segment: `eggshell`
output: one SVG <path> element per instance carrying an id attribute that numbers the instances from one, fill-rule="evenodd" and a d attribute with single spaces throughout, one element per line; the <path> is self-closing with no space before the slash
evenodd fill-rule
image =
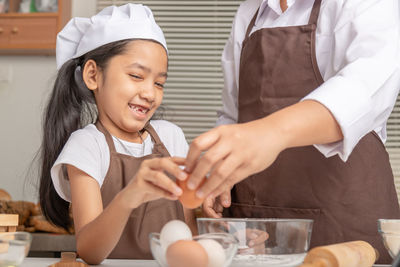
<path id="1" fill-rule="evenodd" d="M 179 198 L 178 198 L 182 204 L 185 208 L 193 209 L 198 207 L 203 203 L 204 199 L 205 198 L 197 198 L 196 193 L 197 189 L 193 190 L 190 190 L 187 186 L 187 182 L 189 179 L 189 175 L 185 181 L 176 180 L 177 185 L 181 188 L 183 192 Z M 200 183 L 199 187 L 206 181 L 205 177 L 201 183 Z"/>
<path id="2" fill-rule="evenodd" d="M 183 221 L 177 220 L 171 220 L 162 227 L 160 234 L 160 241 L 161 245 L 165 250 L 172 243 L 173 243 L 178 240 L 191 240 L 192 238 L 192 234 L 190 229 Z"/>
<path id="3" fill-rule="evenodd" d="M 220 267 L 224 266 L 224 265 L 226 258 L 225 252 L 221 244 L 214 240 L 210 239 L 202 239 L 197 242 L 206 250 L 208 257 L 208 267 Z"/>
<path id="4" fill-rule="evenodd" d="M 166 255 L 167 262 L 169 267 L 208 267 L 208 258 L 206 250 L 198 242 L 191 240 L 179 240 L 170 245 L 167 250 Z"/>

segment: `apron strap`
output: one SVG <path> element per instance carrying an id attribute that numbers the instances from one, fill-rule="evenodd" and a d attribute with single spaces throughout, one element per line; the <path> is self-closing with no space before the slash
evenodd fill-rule
<path id="1" fill-rule="evenodd" d="M 159 137 L 155 130 L 151 125 L 150 123 L 147 123 L 144 128 L 144 130 L 145 130 L 149 133 L 154 144 L 158 144 L 156 145 L 162 144 L 162 142 Z"/>
<path id="2" fill-rule="evenodd" d="M 309 20 L 308 24 L 312 24 L 317 25 L 317 23 L 319 15 L 321 3 L 321 0 L 315 0 L 313 6 Z"/>
<path id="3" fill-rule="evenodd" d="M 97 120 L 95 124 L 95 125 L 99 131 L 103 133 L 105 135 L 106 141 L 109 147 L 111 153 L 112 152 L 116 152 L 116 151 L 115 147 L 114 142 L 111 135 L 103 125 L 100 121 L 101 120 Z"/>
<path id="4" fill-rule="evenodd" d="M 259 8 L 258 8 L 255 14 L 249 24 L 246 32 L 245 39 L 243 40 L 246 40 L 249 36 L 250 33 L 252 29 L 255 24 L 256 19 L 259 11 Z"/>

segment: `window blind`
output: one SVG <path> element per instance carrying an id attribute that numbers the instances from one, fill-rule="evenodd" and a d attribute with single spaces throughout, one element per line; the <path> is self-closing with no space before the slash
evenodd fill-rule
<path id="1" fill-rule="evenodd" d="M 387 125 L 387 133 L 388 137 L 385 145 L 389 154 L 391 164 L 395 179 L 396 190 L 397 190 L 399 201 L 400 203 L 400 97 L 398 97 L 395 106 L 389 119 Z"/>
<path id="2" fill-rule="evenodd" d="M 165 87 L 162 111 L 164 118 L 177 124 L 182 128 L 189 143 L 198 135 L 214 127 L 216 119 L 216 112 L 221 106 L 221 90 L 223 86 L 223 79 L 220 61 L 224 45 L 229 36 L 233 19 L 237 9 L 242 0 L 229 1 L 225 0 L 157 0 L 128 1 L 124 0 L 97 0 L 97 7 L 99 11 L 108 5 L 120 5 L 128 3 L 143 3 L 151 8 L 157 22 L 164 32 L 169 50 L 169 61 L 168 80 Z M 396 188 L 400 199 L 400 100 L 398 100 L 388 123 L 388 139 L 386 143 L 395 177 Z"/>

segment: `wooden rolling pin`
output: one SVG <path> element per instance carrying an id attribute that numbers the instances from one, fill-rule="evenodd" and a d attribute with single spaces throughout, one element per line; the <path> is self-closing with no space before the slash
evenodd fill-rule
<path id="1" fill-rule="evenodd" d="M 368 243 L 364 241 L 354 241 L 348 242 L 324 246 L 316 247 L 310 250 L 305 257 L 304 262 L 300 267 L 371 267 L 377 259 L 378 255 L 375 249 Z"/>
<path id="2" fill-rule="evenodd" d="M 85 264 L 86 263 L 76 261 L 76 256 L 77 256 L 75 252 L 62 252 L 61 254 L 61 258 L 60 262 L 58 262 L 49 266 L 50 267 L 89 267 L 89 265 Z"/>

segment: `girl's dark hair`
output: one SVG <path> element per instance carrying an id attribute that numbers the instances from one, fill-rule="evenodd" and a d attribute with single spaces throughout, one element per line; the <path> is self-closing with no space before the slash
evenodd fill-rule
<path id="1" fill-rule="evenodd" d="M 40 175 L 40 185 L 39 192 L 41 209 L 45 217 L 54 224 L 63 228 L 69 230 L 72 225 L 69 210 L 69 203 L 61 198 L 55 190 L 51 177 L 50 171 L 57 158 L 71 134 L 73 132 L 83 127 L 89 123 L 93 123 L 97 118 L 97 111 L 93 93 L 84 84 L 79 67 L 83 69 L 87 61 L 91 59 L 95 61 L 97 65 L 100 69 L 105 70 L 110 59 L 115 56 L 121 54 L 125 51 L 126 46 L 131 40 L 123 40 L 104 45 L 87 53 L 79 58 L 70 60 L 65 63 L 58 72 L 56 80 L 50 97 L 46 106 L 43 121 L 43 135 L 40 153 L 41 164 Z"/>

